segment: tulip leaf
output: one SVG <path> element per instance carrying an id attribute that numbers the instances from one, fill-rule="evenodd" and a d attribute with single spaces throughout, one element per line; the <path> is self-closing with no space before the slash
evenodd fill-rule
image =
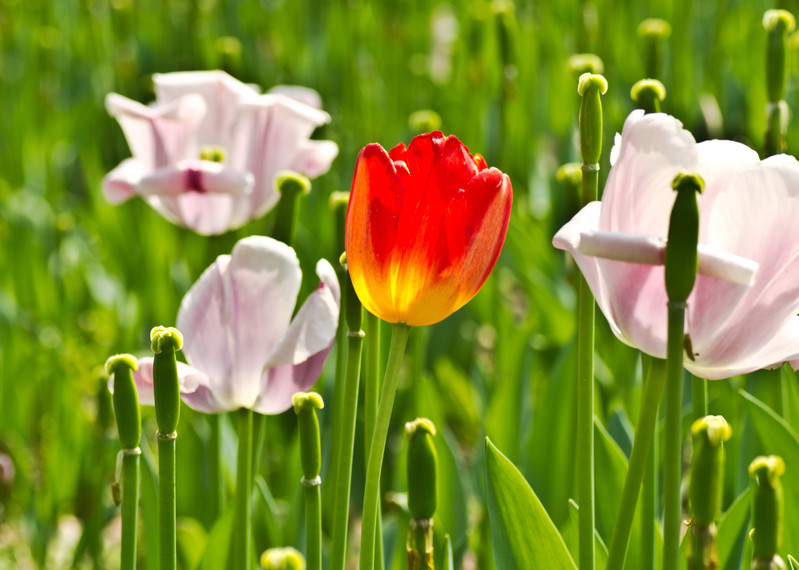
<path id="1" fill-rule="evenodd" d="M 566 522 L 560 529 L 560 533 L 573 559 L 578 558 L 579 552 L 579 507 L 571 498 L 569 501 L 569 517 Z M 607 563 L 608 553 L 607 548 L 601 537 L 595 530 L 595 568 L 605 568 Z"/>
<path id="2" fill-rule="evenodd" d="M 445 570 L 455 570 L 453 554 L 452 545 L 451 539 L 449 534 L 446 534 L 444 541 L 444 566 Z"/>
<path id="3" fill-rule="evenodd" d="M 486 437 L 486 491 L 490 521 L 493 550 L 497 568 L 504 570 L 525 570 L 533 568 L 562 569 L 575 569 L 575 565 L 562 538 L 535 494 L 516 467 Z"/>
<path id="4" fill-rule="evenodd" d="M 740 393 L 744 401 L 750 418 L 763 447 L 762 452 L 767 455 L 778 455 L 782 457 L 786 466 L 786 474 L 782 479 L 784 498 L 784 519 L 781 556 L 786 557 L 786 548 L 795 548 L 799 543 L 799 510 L 789 507 L 799 504 L 799 451 L 799 438 L 787 423 L 763 403 L 742 389 Z"/>
<path id="5" fill-rule="evenodd" d="M 718 526 L 717 543 L 718 560 L 721 568 L 733 570 L 741 568 L 743 545 L 747 535 L 747 525 L 749 518 L 751 506 L 750 489 L 748 488 L 738 496 L 733 503 L 722 516 Z"/>
<path id="6" fill-rule="evenodd" d="M 200 570 L 214 570 L 228 567 L 229 548 L 234 524 L 234 509 L 231 505 L 216 521 L 209 534 Z"/>
<path id="7" fill-rule="evenodd" d="M 202 525 L 196 519 L 189 517 L 181 517 L 178 521 L 176 532 L 177 532 L 177 548 L 178 566 L 183 569 L 192 570 L 199 568 L 208 539 L 208 535 Z"/>
<path id="8" fill-rule="evenodd" d="M 799 564 L 793 556 L 789 555 L 788 555 L 787 559 L 791 570 L 799 570 Z"/>

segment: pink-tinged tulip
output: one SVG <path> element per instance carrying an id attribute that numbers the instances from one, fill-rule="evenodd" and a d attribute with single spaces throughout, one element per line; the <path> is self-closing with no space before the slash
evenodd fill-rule
<path id="1" fill-rule="evenodd" d="M 684 366 L 699 377 L 719 379 L 771 366 L 799 356 L 799 224 L 799 162 L 783 154 L 760 161 L 756 152 L 740 143 L 718 140 L 699 143 L 671 116 L 634 111 L 626 120 L 623 132 L 611 154 L 613 163 L 601 202 L 591 202 L 555 235 L 554 246 L 571 252 L 588 281 L 599 306 L 619 339 L 653 356 L 664 359 L 666 351 L 667 318 L 663 263 L 669 215 L 675 196 L 670 183 L 679 172 L 698 173 L 705 181 L 705 192 L 700 195 L 699 274 L 686 311 L 686 334 L 690 336 L 692 353 L 684 358 Z"/>
<path id="2" fill-rule="evenodd" d="M 138 194 L 169 220 L 204 235 L 219 234 L 238 227 L 265 214 L 277 203 L 279 196 L 275 183 L 278 173 L 284 170 L 296 171 L 313 178 L 325 173 L 339 150 L 334 142 L 308 139 L 315 128 L 330 121 L 330 116 L 319 108 L 320 100 L 317 92 L 301 87 L 277 87 L 267 94 L 260 94 L 255 87 L 240 82 L 221 71 L 154 74 L 156 101 L 147 106 L 113 93 L 106 97 L 107 109 L 120 123 L 133 154 L 105 177 L 103 187 L 107 199 L 116 205 Z"/>
<path id="3" fill-rule="evenodd" d="M 333 267 L 326 261 L 321 259 L 315 267 L 321 283 L 291 319 L 301 282 L 299 262 L 292 248 L 271 238 L 253 236 L 238 241 L 231 255 L 222 255 L 207 269 L 184 297 L 178 314 L 177 325 L 183 336 L 183 352 L 189 365 L 178 363 L 181 397 L 186 404 L 199 411 L 213 413 L 248 408 L 264 414 L 280 413 L 292 407 L 292 394 L 310 389 L 319 377 L 335 337 L 340 303 L 339 285 Z M 152 358 L 142 358 L 135 376 L 140 402 L 152 405 Z"/>

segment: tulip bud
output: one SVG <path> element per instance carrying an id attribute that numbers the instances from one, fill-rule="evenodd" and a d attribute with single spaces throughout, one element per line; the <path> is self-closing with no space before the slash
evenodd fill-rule
<path id="1" fill-rule="evenodd" d="M 265 551 L 262 555 L 260 561 L 263 570 L 305 570 L 306 565 L 305 560 L 301 553 L 292 547 L 285 547 L 283 548 L 272 548 Z"/>
<path id="2" fill-rule="evenodd" d="M 344 251 L 345 247 L 345 242 L 344 238 L 345 234 L 346 216 L 346 212 L 348 207 L 349 197 L 349 192 L 339 192 L 332 192 L 329 199 L 329 206 L 335 217 L 336 245 L 336 251 Z M 344 270 L 343 266 L 339 265 L 338 272 L 340 277 Z"/>
<path id="3" fill-rule="evenodd" d="M 441 129 L 442 120 L 439 114 L 432 110 L 426 109 L 413 112 L 409 117 L 408 123 L 411 130 L 416 134 L 431 132 L 436 131 Z"/>
<path id="4" fill-rule="evenodd" d="M 130 354 L 118 354 L 110 357 L 106 362 L 106 371 L 114 377 L 114 386 L 113 401 L 121 446 L 124 449 L 134 449 L 138 447 L 141 439 L 141 419 L 137 393 L 132 373 L 138 369 L 138 361 Z"/>
<path id="5" fill-rule="evenodd" d="M 583 164 L 589 166 L 598 165 L 601 156 L 603 123 L 601 96 L 607 92 L 608 86 L 606 79 L 601 75 L 587 73 L 580 76 L 578 83 L 578 93 L 582 97 L 579 117 L 581 150 Z"/>
<path id="6" fill-rule="evenodd" d="M 574 54 L 567 60 L 567 68 L 571 73 L 575 74 L 578 78 L 584 74 L 601 74 L 604 70 L 603 60 L 597 55 L 590 53 Z"/>
<path id="7" fill-rule="evenodd" d="M 662 44 L 671 35 L 671 27 L 669 23 L 661 19 L 652 18 L 642 21 L 638 27 L 638 35 L 644 40 L 645 64 L 645 73 L 646 77 L 656 79 L 661 77 L 662 59 Z"/>
<path id="8" fill-rule="evenodd" d="M 784 564 L 777 553 L 780 547 L 782 531 L 783 507 L 783 495 L 781 477 L 786 469 L 783 459 L 778 456 L 762 456 L 757 458 L 750 464 L 749 471 L 753 496 L 752 503 L 752 529 L 749 535 L 754 547 L 754 556 L 752 568 L 784 568 Z"/>
<path id="9" fill-rule="evenodd" d="M 277 176 L 276 185 L 281 197 L 276 209 L 276 217 L 272 237 L 289 245 L 293 244 L 299 217 L 299 197 L 307 195 L 310 191 L 311 183 L 308 178 L 296 172 L 284 171 Z"/>
<path id="10" fill-rule="evenodd" d="M 691 429 L 693 438 L 693 456 L 691 462 L 689 495 L 692 519 L 691 527 L 694 547 L 690 566 L 697 569 L 717 568 L 716 534 L 717 530 L 715 522 L 721 507 L 723 484 L 724 460 L 723 442 L 728 440 L 732 434 L 732 430 L 722 416 L 707 416 L 694 422 Z"/>
<path id="11" fill-rule="evenodd" d="M 315 410 L 324 408 L 324 404 L 321 396 L 314 392 L 297 392 L 292 398 L 292 402 L 295 413 L 298 414 L 301 460 L 305 481 L 313 481 L 319 476 L 321 469 L 321 449 L 318 420 Z"/>
<path id="12" fill-rule="evenodd" d="M 788 35 L 795 27 L 795 18 L 789 11 L 779 10 L 766 10 L 763 20 L 763 25 L 768 34 L 766 62 L 767 88 L 769 102 L 777 102 L 783 99 L 785 95 L 786 77 L 786 58 Z"/>
<path id="13" fill-rule="evenodd" d="M 151 348 L 154 353 L 153 370 L 153 386 L 156 417 L 159 432 L 165 435 L 175 433 L 178 424 L 180 407 L 179 379 L 175 353 L 182 348 L 183 342 L 182 336 L 176 328 L 159 326 L 152 329 L 151 334 Z"/>
<path id="14" fill-rule="evenodd" d="M 408 497 L 408 507 L 413 518 L 420 519 L 431 519 L 435 514 L 437 503 L 437 479 L 438 461 L 437 452 L 432 438 L 437 434 L 433 422 L 425 418 L 420 418 L 405 424 L 405 433 L 409 441 L 407 463 Z"/>
<path id="15" fill-rule="evenodd" d="M 677 174 L 672 183 L 672 187 L 678 192 L 671 214 L 665 256 L 665 278 L 667 294 L 671 302 L 685 302 L 693 289 L 698 268 L 698 255 L 697 250 L 699 226 L 699 212 L 696 194 L 704 190 L 704 181 L 698 174 Z"/>
<path id="16" fill-rule="evenodd" d="M 666 96 L 666 91 L 664 85 L 659 81 L 655 79 L 643 79 L 635 83 L 631 89 L 631 98 L 635 101 L 636 105 L 647 113 L 656 113 L 661 111 L 661 104 Z"/>

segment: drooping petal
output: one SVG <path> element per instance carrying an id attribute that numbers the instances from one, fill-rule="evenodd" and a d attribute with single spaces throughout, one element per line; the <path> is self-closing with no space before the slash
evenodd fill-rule
<path id="1" fill-rule="evenodd" d="M 301 173 L 311 178 L 317 177 L 327 172 L 339 151 L 338 146 L 334 141 L 320 140 L 309 140 L 301 141 L 290 169 Z"/>
<path id="2" fill-rule="evenodd" d="M 141 180 L 143 169 L 142 163 L 138 159 L 130 158 L 125 160 L 103 178 L 103 190 L 107 200 L 112 204 L 118 204 L 126 201 L 136 195 L 138 185 Z"/>
<path id="3" fill-rule="evenodd" d="M 322 109 L 322 102 L 321 97 L 317 91 L 308 87 L 292 85 L 279 85 L 269 89 L 268 93 L 273 94 L 281 94 L 311 107 L 318 109 Z"/>
<path id="4" fill-rule="evenodd" d="M 206 413 L 219 413 L 227 410 L 215 397 L 208 387 L 208 379 L 206 375 L 182 362 L 177 362 L 177 368 L 181 398 L 188 406 L 198 411 Z M 139 368 L 133 375 L 137 390 L 140 405 L 154 405 L 153 379 L 153 357 L 146 357 L 139 360 Z"/>
<path id="5" fill-rule="evenodd" d="M 275 347 L 266 362 L 265 367 L 272 367 L 286 364 L 295 365 L 302 363 L 313 355 L 330 347 L 335 338 L 337 329 L 340 303 L 340 290 L 336 274 L 330 263 L 323 259 L 317 263 L 316 271 L 321 283 L 301 307 L 280 342 Z"/>
<path id="6" fill-rule="evenodd" d="M 106 98 L 106 106 L 109 113 L 117 119 L 125 135 L 134 157 L 141 161 L 143 172 L 148 172 L 174 163 L 194 153 L 194 139 L 199 124 L 205 115 L 206 107 L 201 97 L 194 95 L 188 95 L 165 104 L 146 106 L 115 93 L 110 93 Z"/>
<path id="7" fill-rule="evenodd" d="M 190 365 L 205 372 L 209 378 L 209 387 L 220 402 L 228 409 L 252 406 L 259 392 L 262 370 L 268 356 L 287 331 L 301 280 L 301 273 L 296 255 L 291 248 L 270 238 L 259 236 L 251 236 L 238 242 L 230 256 L 221 256 L 202 275 L 183 299 L 178 316 L 177 323 L 184 336 L 184 353 Z"/>
<path id="8" fill-rule="evenodd" d="M 292 404 L 292 397 L 296 392 L 307 391 L 315 384 L 322 371 L 331 347 L 329 347 L 311 356 L 301 364 L 293 365 L 287 364 L 266 369 L 262 380 L 260 393 L 252 409 L 259 413 L 266 414 L 278 414 L 290 408 Z"/>

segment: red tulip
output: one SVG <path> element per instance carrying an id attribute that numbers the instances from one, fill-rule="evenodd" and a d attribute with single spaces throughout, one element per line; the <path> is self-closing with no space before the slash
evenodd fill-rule
<path id="1" fill-rule="evenodd" d="M 481 155 L 473 156 L 455 136 L 444 137 L 440 131 L 415 137 L 408 147 L 401 143 L 387 153 L 378 143 L 370 144 L 363 148 L 357 160 L 347 214 L 345 241 L 349 271 L 355 291 L 365 308 L 385 321 L 420 326 L 439 322 L 468 302 L 480 289 L 494 266 L 505 239 L 511 210 L 512 192 L 509 177 L 495 168 L 488 168 Z"/>

